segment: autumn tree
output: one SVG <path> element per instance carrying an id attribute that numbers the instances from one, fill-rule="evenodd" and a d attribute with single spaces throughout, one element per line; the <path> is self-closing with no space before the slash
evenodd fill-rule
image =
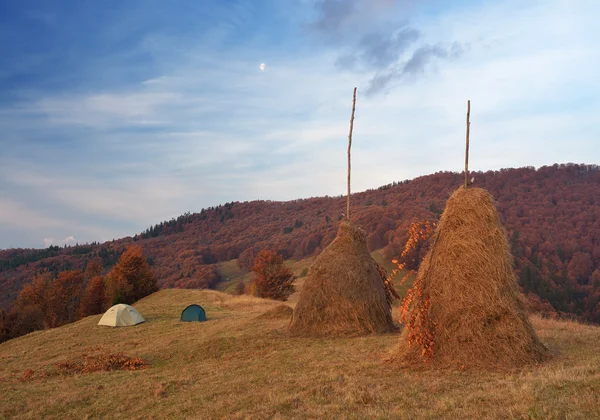
<path id="1" fill-rule="evenodd" d="M 236 295 L 240 295 L 244 294 L 245 289 L 245 285 L 243 281 L 241 279 L 236 286 L 235 291 Z"/>
<path id="2" fill-rule="evenodd" d="M 584 284 L 589 282 L 592 274 L 594 270 L 594 265 L 591 256 L 586 252 L 576 251 L 573 256 L 567 267 L 567 271 L 568 277 L 571 282 L 576 283 Z"/>
<path id="3" fill-rule="evenodd" d="M 0 343 L 4 342 L 10 338 L 10 329 L 9 316 L 8 312 L 4 309 L 0 308 Z"/>
<path id="4" fill-rule="evenodd" d="M 16 300 L 14 306 L 16 308 L 24 307 L 31 305 L 35 305 L 39 307 L 41 311 L 45 313 L 47 307 L 49 295 L 49 291 L 52 280 L 51 273 L 45 271 L 36 275 L 35 275 L 31 283 L 24 286 Z"/>
<path id="5" fill-rule="evenodd" d="M 31 283 L 27 284 L 21 291 L 12 308 L 9 312 L 3 311 L 1 317 L 0 324 L 0 342 L 11 338 L 15 338 L 34 331 L 46 328 L 47 324 L 47 319 L 48 301 L 52 280 L 51 274 L 47 271 L 35 275 Z"/>
<path id="6" fill-rule="evenodd" d="M 79 316 L 79 305 L 84 289 L 84 272 L 80 270 L 69 270 L 60 272 L 57 277 L 50 285 L 48 296 L 48 303 L 46 311 L 46 320 L 49 327 L 57 327 L 75 321 Z"/>
<path id="7" fill-rule="evenodd" d="M 101 276 L 95 276 L 90 281 L 81 299 L 79 310 L 79 314 L 81 318 L 88 316 L 102 313 L 105 309 L 105 279 Z"/>
<path id="8" fill-rule="evenodd" d="M 105 293 L 105 297 L 108 304 L 124 303 L 129 304 L 157 291 L 158 289 L 156 278 L 152 272 L 143 253 L 141 246 L 133 245 L 128 248 L 121 256 L 116 264 L 107 276 L 107 283 Z"/>
<path id="9" fill-rule="evenodd" d="M 44 314 L 38 305 L 28 305 L 12 309 L 8 316 L 7 322 L 8 328 L 8 338 L 14 338 L 36 331 L 41 330 L 46 328 L 45 316 Z"/>
<path id="10" fill-rule="evenodd" d="M 254 289 L 260 297 L 285 301 L 294 291 L 295 287 L 293 286 L 294 276 L 291 270 L 283 265 L 283 260 L 282 256 L 271 250 L 261 250 L 256 257 L 252 270 L 256 275 L 253 282 Z"/>
<path id="11" fill-rule="evenodd" d="M 101 263 L 100 259 L 97 258 L 92 260 L 87 264 L 85 271 L 85 275 L 86 279 L 91 279 L 95 277 L 100 275 L 102 272 L 103 267 Z"/>
<path id="12" fill-rule="evenodd" d="M 241 252 L 237 260 L 237 264 L 240 269 L 251 269 L 254 263 L 255 258 L 256 256 L 253 248 L 247 248 L 247 249 Z"/>

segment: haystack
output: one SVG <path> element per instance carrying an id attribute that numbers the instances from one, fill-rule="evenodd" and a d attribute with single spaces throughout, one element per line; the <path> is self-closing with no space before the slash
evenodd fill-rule
<path id="1" fill-rule="evenodd" d="M 256 317 L 258 319 L 290 319 L 293 312 L 292 308 L 286 305 L 282 304 L 268 310 L 262 314 Z"/>
<path id="2" fill-rule="evenodd" d="M 359 335 L 373 333 L 384 333 L 396 330 L 391 315 L 391 307 L 387 300 L 385 288 L 376 263 L 370 255 L 367 248 L 366 234 L 348 221 L 344 221 L 340 225 L 337 236 L 334 240 L 318 257 L 310 269 L 293 313 L 290 329 L 292 334 L 307 336 L 332 336 Z"/>
<path id="3" fill-rule="evenodd" d="M 527 316 L 525 304 L 517 285 L 507 239 L 491 195 L 481 188 L 466 188 L 461 187 L 449 199 L 434 236 L 432 246 L 420 267 L 415 284 L 420 284 L 412 294 L 413 300 L 409 305 L 408 315 L 409 323 L 401 335 L 399 356 L 404 361 L 414 365 L 424 361 L 435 366 L 457 368 L 512 368 L 543 361 L 549 352 L 538 339 Z"/>

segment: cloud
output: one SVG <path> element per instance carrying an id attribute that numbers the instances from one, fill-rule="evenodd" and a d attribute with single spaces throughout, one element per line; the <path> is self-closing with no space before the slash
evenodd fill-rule
<path id="1" fill-rule="evenodd" d="M 100 93 L 89 95 L 56 96 L 40 98 L 26 109 L 31 114 L 41 116 L 54 124 L 64 124 L 100 127 L 117 122 L 121 125 L 161 125 L 165 123 L 158 119 L 161 108 L 168 105 L 177 105 L 182 97 L 178 93 L 142 91 L 129 93 Z M 152 114 L 152 119 L 148 118 Z"/>
<path id="2" fill-rule="evenodd" d="M 391 35 L 378 32 L 371 32 L 363 35 L 351 51 L 343 54 L 339 57 L 336 63 L 339 67 L 352 70 L 357 68 L 376 69 L 385 68 L 393 63 L 395 63 L 408 47 L 419 38 L 419 33 L 416 29 L 410 28 L 401 28 Z"/>
<path id="3" fill-rule="evenodd" d="M 316 31 L 342 50 L 336 61 L 337 67 L 343 70 L 371 74 L 366 91 L 368 95 L 374 95 L 384 90 L 390 82 L 406 75 L 411 75 L 413 80 L 424 72 L 427 64 L 434 59 L 457 58 L 463 53 L 464 49 L 457 41 L 447 48 L 438 41 L 434 44 L 429 44 L 422 41 L 422 30 L 407 24 L 408 11 L 425 2 L 419 1 L 385 0 L 376 1 L 356 0 L 349 1 L 323 0 L 316 3 L 317 18 L 312 26 Z"/>
<path id="4" fill-rule="evenodd" d="M 463 49 L 457 42 L 450 49 L 446 49 L 439 45 L 426 45 L 419 48 L 414 52 L 412 56 L 404 65 L 402 72 L 404 74 L 410 74 L 414 75 L 423 72 L 427 64 L 434 58 L 448 58 L 450 57 L 455 58 L 462 54 Z"/>
<path id="5" fill-rule="evenodd" d="M 366 92 L 367 95 L 372 95 L 380 92 L 394 80 L 400 79 L 407 76 L 415 76 L 424 73 L 426 66 L 435 59 L 454 59 L 459 57 L 464 51 L 463 47 L 458 43 L 454 43 L 450 48 L 445 48 L 440 45 L 425 45 L 416 49 L 408 60 L 397 67 L 389 68 L 378 72 L 369 82 Z"/>
<path id="6" fill-rule="evenodd" d="M 315 7 L 318 16 L 311 26 L 318 31 L 325 34 L 338 33 L 343 27 L 354 15 L 357 8 L 358 0 L 321 0 L 316 2 Z"/>
<path id="7" fill-rule="evenodd" d="M 61 240 L 56 241 L 53 237 L 45 238 L 43 240 L 44 247 L 46 248 L 52 245 L 75 245 L 77 242 L 74 236 L 71 235 Z"/>
<path id="8" fill-rule="evenodd" d="M 344 39 L 352 38 L 353 33 L 360 34 L 364 27 L 371 28 L 392 23 L 407 16 L 416 4 L 420 3 L 422 0 L 319 0 L 314 3 L 316 17 L 308 27 L 330 40 L 338 42 Z M 390 16 L 395 16 L 391 20 Z"/>
<path id="9" fill-rule="evenodd" d="M 59 227 L 63 223 L 57 218 L 47 214 L 40 209 L 32 208 L 13 198 L 7 196 L 5 197 L 0 197 L 0 227 L 7 227 L 32 228 Z"/>

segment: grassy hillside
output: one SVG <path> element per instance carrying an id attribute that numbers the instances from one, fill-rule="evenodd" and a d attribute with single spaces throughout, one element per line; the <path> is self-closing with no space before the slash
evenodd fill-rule
<path id="1" fill-rule="evenodd" d="M 237 297 L 215 291 L 179 290 L 161 290 L 134 305 L 148 321 L 135 327 L 113 329 L 96 325 L 101 316 L 93 316 L 57 329 L 37 332 L 0 344 L 0 418 L 232 418 L 575 418 L 587 419 L 600 417 L 600 328 L 575 323 L 533 319 L 534 325 L 543 342 L 559 353 L 550 363 L 518 372 L 496 373 L 413 371 L 399 369 L 385 360 L 398 341 L 397 334 L 343 339 L 318 339 L 290 338 L 286 334 L 287 319 L 256 318 L 282 303 L 245 296 Z M 120 352 L 148 360 L 152 365 L 144 370 L 102 372 L 64 376 L 39 377 L 39 373 L 54 363 L 101 352 Z M 182 308 L 193 302 L 204 305 L 210 320 L 204 323 L 182 323 L 178 321 Z M 36 372 L 29 380 L 22 380 L 26 368 Z"/>
<path id="2" fill-rule="evenodd" d="M 241 279 L 244 283 L 244 284 L 249 285 L 252 281 L 254 277 L 254 273 L 239 268 L 236 259 L 216 264 L 217 271 L 221 279 L 221 280 L 217 285 L 216 290 L 232 294 L 235 294 L 235 288 Z M 303 279 L 311 265 L 314 260 L 314 256 L 297 261 L 291 259 L 285 260 L 284 264 L 291 269 L 294 274 L 298 279 L 296 284 L 300 287 L 303 283 Z"/>
<path id="3" fill-rule="evenodd" d="M 260 201 L 228 203 L 192 214 L 186 213 L 175 219 L 158 223 L 138 235 L 100 244 L 61 248 L 0 250 L 0 308 L 8 309 L 22 288 L 42 269 L 55 274 L 67 269 L 84 269 L 91 260 L 99 260 L 107 273 L 125 248 L 134 243 L 142 246 L 162 288 L 205 288 L 217 278 L 217 271 L 228 278 L 227 272 L 238 268 L 227 263 L 239 257 L 247 265 L 253 255 L 265 248 L 276 250 L 287 259 L 300 260 L 318 255 L 335 237 L 341 215 L 345 210 L 345 197 L 332 197 L 317 197 L 284 202 Z M 496 205 L 508 234 L 515 261 L 516 275 L 525 294 L 537 296 L 536 309 L 546 313 L 567 313 L 580 319 L 600 323 L 600 244 L 595 236 L 600 227 L 600 166 L 563 164 L 535 169 L 531 167 L 473 173 L 476 186 L 487 189 L 497 201 Z M 411 223 L 420 220 L 437 220 L 450 194 L 464 182 L 460 173 L 441 172 L 352 194 L 352 220 L 367 232 L 369 250 L 385 248 L 388 256 L 397 255 L 404 246 Z M 219 284 L 219 290 L 232 290 L 238 282 Z"/>

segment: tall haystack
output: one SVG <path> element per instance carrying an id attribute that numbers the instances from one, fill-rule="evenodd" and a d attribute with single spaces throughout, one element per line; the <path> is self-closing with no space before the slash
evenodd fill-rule
<path id="1" fill-rule="evenodd" d="M 412 365 L 426 363 L 434 366 L 456 368 L 512 368 L 543 361 L 549 352 L 538 339 L 527 316 L 524 302 L 518 288 L 512 264 L 512 259 L 505 231 L 501 224 L 492 196 L 485 189 L 460 187 L 449 199 L 434 236 L 431 248 L 421 264 L 413 289 L 405 302 L 403 317 L 407 325 L 401 336 L 399 354 L 400 359 Z"/>
<path id="2" fill-rule="evenodd" d="M 310 269 L 293 313 L 290 329 L 292 334 L 306 336 L 335 336 L 358 335 L 373 333 L 385 333 L 395 330 L 391 312 L 391 306 L 387 299 L 385 286 L 376 263 L 368 252 L 365 233 L 346 220 L 340 224 L 336 238 L 318 257 Z"/>

